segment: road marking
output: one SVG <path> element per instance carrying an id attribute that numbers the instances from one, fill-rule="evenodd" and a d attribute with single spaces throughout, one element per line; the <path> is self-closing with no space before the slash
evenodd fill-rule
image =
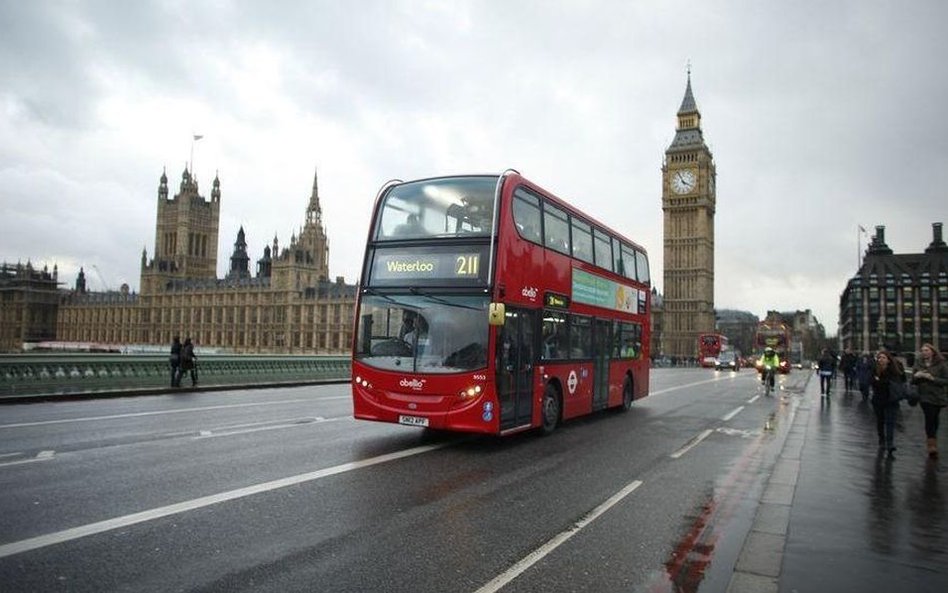
<path id="1" fill-rule="evenodd" d="M 4 462 L 0 462 L 0 467 L 2 467 L 32 463 L 53 459 L 55 452 L 51 450 L 45 450 L 38 453 L 35 457 Z M 12 455 L 16 455 L 14 454 L 9 454 L 6 456 Z"/>
<path id="2" fill-rule="evenodd" d="M 748 400 L 747 403 L 750 404 L 754 402 L 760 398 L 760 395 L 755 395 L 755 396 Z"/>
<path id="3" fill-rule="evenodd" d="M 344 463 L 336 466 L 198 498 L 60 531 L 6 544 L 0 546 L 0 558 L 17 554 L 161 518 L 186 512 L 213 505 L 323 478 L 424 453 L 445 447 L 453 443 L 448 442 L 437 444 L 421 446 L 358 461 Z"/>
<path id="4" fill-rule="evenodd" d="M 199 436 L 193 437 L 197 439 L 223 437 L 265 431 L 306 426 L 314 424 L 326 423 L 349 419 L 348 416 L 327 419 L 320 417 L 286 421 L 280 424 L 248 425 L 227 427 L 214 431 L 206 430 L 202 430 Z"/>
<path id="5" fill-rule="evenodd" d="M 722 376 L 717 376 L 713 378 L 678 386 L 671 387 L 655 391 L 650 391 L 648 395 L 656 395 L 669 392 L 705 384 L 720 381 L 742 379 L 747 375 L 732 374 L 734 375 Z"/>
<path id="6" fill-rule="evenodd" d="M 59 424 L 127 418 L 169 414 L 188 413 L 193 412 L 233 408 L 263 406 L 278 404 L 322 401 L 330 399 L 352 399 L 348 396 L 320 398 L 316 400 L 312 399 L 299 399 L 224 405 L 198 407 L 172 410 L 132 413 L 57 420 L 42 421 L 7 424 L 0 424 L 0 429 L 50 425 Z"/>
<path id="7" fill-rule="evenodd" d="M 576 523 L 554 537 L 519 561 L 506 571 L 496 577 L 476 591 L 475 593 L 493 593 L 501 589 L 515 579 L 533 565 L 541 560 L 624 498 L 642 485 L 643 481 L 637 480 L 627 485 L 614 495 L 598 506 Z"/>
<path id="8" fill-rule="evenodd" d="M 724 380 L 724 378 L 717 377 L 715 378 L 682 385 L 668 388 L 656 391 L 650 391 L 648 395 L 656 395 L 673 391 L 705 384 L 718 381 Z"/>
<path id="9" fill-rule="evenodd" d="M 671 455 L 670 457 L 674 459 L 678 459 L 714 432 L 712 429 L 707 429 L 701 433 L 686 445 Z"/>
<path id="10" fill-rule="evenodd" d="M 743 438 L 756 438 L 762 435 L 762 430 L 758 429 L 737 429 L 725 427 L 718 427 L 715 432 L 732 436 L 739 436 Z"/>
<path id="11" fill-rule="evenodd" d="M 722 416 L 722 421 L 726 421 L 725 422 L 730 420 L 738 414 L 744 409 L 744 406 L 739 406 L 739 407 L 729 413 L 723 417 Z"/>

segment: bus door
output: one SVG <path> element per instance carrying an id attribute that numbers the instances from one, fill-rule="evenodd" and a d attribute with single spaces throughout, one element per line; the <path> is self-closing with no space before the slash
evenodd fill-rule
<path id="1" fill-rule="evenodd" d="M 498 327 L 497 334 L 496 360 L 498 397 L 500 408 L 500 429 L 504 430 L 531 424 L 533 408 L 532 394 L 536 327 L 538 315 L 536 311 L 506 307 L 505 325 Z"/>
<path id="2" fill-rule="evenodd" d="M 610 352 L 612 323 L 608 320 L 594 319 L 593 324 L 593 397 L 592 410 L 598 410 L 607 407 L 608 401 Z"/>

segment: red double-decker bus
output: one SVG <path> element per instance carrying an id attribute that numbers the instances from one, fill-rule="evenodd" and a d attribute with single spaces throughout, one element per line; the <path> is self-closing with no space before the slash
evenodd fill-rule
<path id="1" fill-rule="evenodd" d="M 698 358 L 699 363 L 702 367 L 709 368 L 715 368 L 717 364 L 717 360 L 721 353 L 728 348 L 728 339 L 725 335 L 717 333 L 704 333 L 699 335 L 697 340 Z"/>
<path id="2" fill-rule="evenodd" d="M 549 433 L 562 421 L 608 407 L 627 408 L 649 393 L 650 281 L 646 250 L 509 169 L 502 175 L 453 176 L 385 184 L 376 199 L 360 282 L 352 364 L 352 387 L 355 418 L 477 433 L 507 434 L 535 427 Z"/>

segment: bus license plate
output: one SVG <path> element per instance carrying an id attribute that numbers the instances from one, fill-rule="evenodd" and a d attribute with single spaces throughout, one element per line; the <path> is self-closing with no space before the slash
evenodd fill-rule
<path id="1" fill-rule="evenodd" d="M 399 415 L 399 423 L 405 425 L 418 426 L 427 427 L 429 424 L 429 419 L 425 417 L 412 416 L 404 415 Z"/>

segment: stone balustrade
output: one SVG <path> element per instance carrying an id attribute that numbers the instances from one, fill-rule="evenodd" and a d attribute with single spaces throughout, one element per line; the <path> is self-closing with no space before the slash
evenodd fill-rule
<path id="1" fill-rule="evenodd" d="M 40 395 L 79 395 L 103 392 L 141 391 L 171 389 L 170 367 L 167 354 L 20 354 L 0 356 L 0 398 Z M 200 387 L 244 386 L 328 382 L 350 380 L 351 362 L 348 356 L 234 355 L 200 355 L 197 368 Z M 190 380 L 186 375 L 182 380 L 182 389 L 190 388 Z"/>

